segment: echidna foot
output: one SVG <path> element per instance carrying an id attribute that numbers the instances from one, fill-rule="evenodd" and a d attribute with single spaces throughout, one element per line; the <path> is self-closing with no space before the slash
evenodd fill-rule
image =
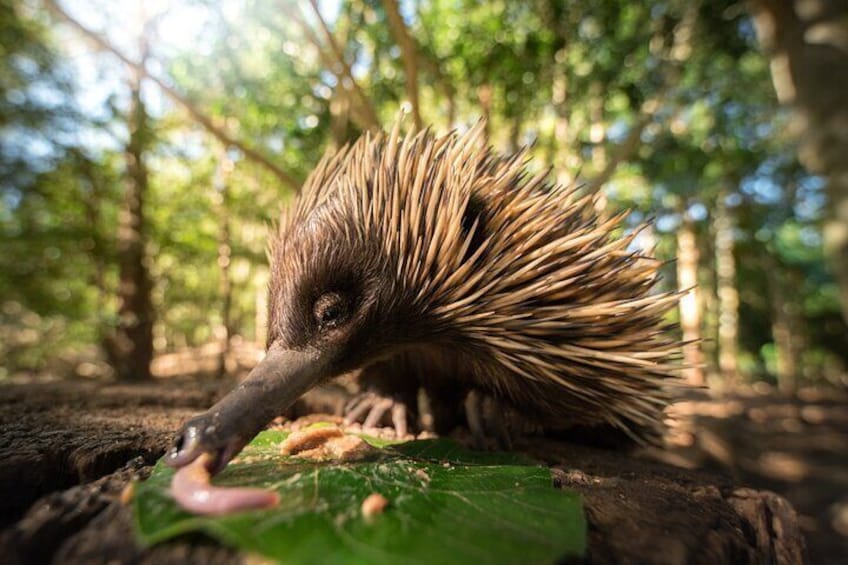
<path id="1" fill-rule="evenodd" d="M 500 403 L 497 399 L 478 390 L 472 390 L 467 394 L 464 404 L 467 423 L 471 434 L 474 447 L 481 450 L 494 449 L 511 450 L 513 445 L 510 427 L 509 410 Z"/>
<path id="2" fill-rule="evenodd" d="M 398 438 L 404 438 L 408 432 L 408 410 L 406 404 L 401 399 L 372 392 L 364 392 L 353 397 L 344 408 L 345 424 L 351 424 L 355 422 L 361 422 L 364 429 L 375 428 L 385 421 L 387 414 Z"/>

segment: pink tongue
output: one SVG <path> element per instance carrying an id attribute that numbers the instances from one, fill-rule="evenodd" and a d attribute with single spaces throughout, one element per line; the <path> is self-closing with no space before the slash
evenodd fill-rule
<path id="1" fill-rule="evenodd" d="M 236 488 L 216 487 L 211 485 L 211 477 L 207 469 L 207 464 L 211 458 L 207 453 L 199 457 L 192 463 L 177 470 L 172 480 L 171 487 L 171 492 L 174 498 L 182 508 L 192 513 L 208 515 L 221 515 L 245 510 L 269 508 L 275 506 L 279 503 L 279 494 L 273 491 L 255 488 Z"/>

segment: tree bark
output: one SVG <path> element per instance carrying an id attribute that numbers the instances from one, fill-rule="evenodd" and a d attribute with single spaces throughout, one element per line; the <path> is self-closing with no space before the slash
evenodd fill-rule
<path id="1" fill-rule="evenodd" d="M 383 0 L 382 3 L 386 12 L 389 28 L 401 52 L 401 57 L 404 65 L 406 93 L 409 100 L 416 130 L 421 130 L 423 126 L 420 110 L 418 78 L 418 50 L 414 40 L 409 33 L 400 13 L 397 0 Z"/>
<path id="2" fill-rule="evenodd" d="M 719 366 L 719 352 L 718 329 L 720 310 L 717 287 L 717 280 L 715 261 L 707 261 L 701 268 L 698 286 L 701 311 L 701 330 L 702 338 L 701 349 L 704 362 L 704 370 L 706 375 L 722 375 Z M 715 258 L 715 241 L 714 232 L 710 231 L 710 237 L 699 238 L 700 256 Z"/>
<path id="3" fill-rule="evenodd" d="M 795 109 L 794 130 L 801 142 L 799 158 L 809 171 L 822 176 L 826 183 L 826 192 L 830 202 L 823 227 L 824 248 L 839 288 L 843 318 L 848 322 L 848 158 L 848 61 L 848 4 L 843 0 L 821 0 L 814 2 L 799 0 L 757 0 L 752 4 L 754 21 L 760 42 L 770 58 L 773 84 L 780 102 Z"/>
<path id="4" fill-rule="evenodd" d="M 682 222 L 677 232 L 677 266 L 678 288 L 681 293 L 680 302 L 680 324 L 685 344 L 683 348 L 684 364 L 683 376 L 690 385 L 701 386 L 705 383 L 704 373 L 702 368 L 703 360 L 701 349 L 701 312 L 697 284 L 699 253 L 696 241 L 696 235 L 694 223 L 685 211 L 682 215 Z"/>
<path id="5" fill-rule="evenodd" d="M 129 139 L 124 152 L 126 166 L 124 199 L 119 215 L 117 250 L 119 259 L 118 322 L 113 335 L 109 341 L 109 357 L 118 377 L 125 380 L 145 380 L 151 378 L 150 366 L 153 355 L 153 331 L 154 312 L 152 302 L 152 281 L 148 271 L 144 204 L 149 184 L 145 155 L 148 149 L 151 135 L 148 125 L 148 117 L 141 93 L 143 73 L 136 69 L 132 73 L 130 81 L 130 107 L 128 113 Z M 148 50 L 147 40 L 143 31 L 139 42 L 143 66 Z"/>
<path id="6" fill-rule="evenodd" d="M 733 216 L 726 203 L 726 195 L 722 190 L 717 199 L 713 228 L 715 232 L 716 291 L 718 299 L 718 362 L 719 370 L 726 383 L 731 384 L 736 381 L 738 370 L 737 362 L 738 354 L 738 320 L 739 296 L 736 284 L 736 267 L 734 253 Z"/>

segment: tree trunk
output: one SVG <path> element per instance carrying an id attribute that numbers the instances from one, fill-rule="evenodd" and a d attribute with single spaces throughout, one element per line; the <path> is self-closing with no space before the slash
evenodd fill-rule
<path id="1" fill-rule="evenodd" d="M 738 350 L 738 319 L 739 298 L 736 282 L 736 269 L 734 253 L 734 228 L 732 214 L 726 203 L 726 196 L 723 191 L 717 198 L 714 221 L 715 238 L 716 292 L 718 299 L 718 364 L 721 375 L 727 384 L 733 384 L 737 378 L 738 368 L 737 364 Z"/>
<path id="2" fill-rule="evenodd" d="M 198 380 L 192 387 L 171 381 L 150 385 L 121 386 L 61 381 L 23 385 L 0 384 L 0 491 L 0 553 L 5 563 L 129 563 L 138 564 L 189 563 L 233 564 L 268 560 L 241 554 L 202 535 L 186 535 L 162 544 L 142 547 L 134 534 L 131 481 L 148 476 L 153 463 L 167 450 L 173 432 L 187 416 L 212 403 L 217 388 Z M 580 495 L 585 510 L 588 551 L 593 565 L 629 563 L 652 564 L 804 564 L 806 555 L 796 513 L 786 500 L 773 493 L 738 487 L 726 474 L 677 468 L 612 450 L 575 445 L 548 438 L 527 438 L 518 452 L 551 468 L 551 497 L 560 486 Z M 725 425 L 735 424 L 732 437 L 718 437 L 753 460 L 767 449 L 751 422 L 743 415 Z M 291 417 L 322 412 L 344 403 L 344 396 L 326 389 L 311 391 L 286 414 Z M 828 493 L 840 486 L 841 475 L 823 464 L 814 479 L 826 477 L 814 492 Z M 840 544 L 836 541 L 819 550 L 819 555 L 839 555 Z M 841 404 L 816 408 L 834 414 L 824 427 L 833 426 Z M 837 442 L 827 462 L 847 451 Z M 317 421 L 312 415 L 294 425 L 304 426 Z M 798 496 L 797 489 L 779 482 L 788 494 Z M 804 454 L 794 441 L 790 455 Z M 811 510 L 827 511 L 827 495 L 824 502 Z M 774 484 L 754 474 L 757 483 Z M 74 413 L 86 414 L 85 418 L 67 417 Z"/>
<path id="3" fill-rule="evenodd" d="M 509 133 L 507 141 L 507 153 L 513 153 L 519 150 L 521 143 L 521 134 L 523 123 L 523 115 L 519 111 L 511 121 Z"/>
<path id="4" fill-rule="evenodd" d="M 217 376 L 224 377 L 227 373 L 227 363 L 230 351 L 232 328 L 231 310 L 232 300 L 232 284 L 230 275 L 231 257 L 231 239 L 229 209 L 229 176 L 233 169 L 234 164 L 227 154 L 227 147 L 221 153 L 216 182 L 216 199 L 218 207 L 218 255 L 219 277 L 219 293 L 221 300 L 221 347 L 218 361 Z"/>
<path id="5" fill-rule="evenodd" d="M 406 94 L 411 106 L 415 129 L 420 131 L 423 126 L 420 112 L 418 80 L 418 50 L 413 39 L 410 35 L 401 16 L 397 0 L 383 0 L 382 4 L 386 12 L 389 28 L 401 52 L 405 75 Z"/>
<path id="6" fill-rule="evenodd" d="M 810 172 L 821 175 L 826 182 L 826 191 L 830 202 L 823 228 L 824 247 L 839 287 L 843 318 L 848 322 L 848 158 L 848 62 L 848 4 L 843 0 L 821 0 L 814 2 L 802 0 L 756 0 L 753 4 L 754 21 L 761 44 L 770 57 L 772 78 L 779 100 L 796 110 L 795 129 L 801 141 L 799 158 Z"/>
<path id="7" fill-rule="evenodd" d="M 701 267 L 698 287 L 701 309 L 702 357 L 704 361 L 704 367 L 705 375 L 720 375 L 719 363 L 718 324 L 720 307 L 717 292 L 716 270 L 714 261 L 708 261 Z M 712 231 L 709 237 L 700 238 L 698 242 L 700 246 L 699 255 L 707 257 L 715 257 L 715 238 Z"/>
<path id="8" fill-rule="evenodd" d="M 682 294 L 680 300 L 680 322 L 684 343 L 683 352 L 685 365 L 683 375 L 688 383 L 697 386 L 703 385 L 705 381 L 702 365 L 703 361 L 700 342 L 701 338 L 701 314 L 697 286 L 697 277 L 699 254 L 696 242 L 695 224 L 685 211 L 682 215 L 682 222 L 677 233 L 677 265 L 678 287 Z"/>
<path id="9" fill-rule="evenodd" d="M 607 152 L 605 144 L 606 132 L 606 127 L 604 121 L 604 111 L 603 107 L 605 96 L 602 83 L 596 81 L 591 83 L 589 90 L 589 116 L 590 122 L 589 139 L 592 145 L 591 156 L 591 160 L 593 172 L 597 173 L 605 169 L 607 162 Z"/>
<path id="10" fill-rule="evenodd" d="M 477 90 L 478 101 L 479 101 L 481 112 L 481 117 L 485 120 L 483 133 L 484 141 L 487 145 L 491 143 L 491 112 L 493 93 L 493 89 L 491 84 L 485 83 L 479 86 Z"/>
<path id="11" fill-rule="evenodd" d="M 124 152 L 126 166 L 124 199 L 120 213 L 117 246 L 119 261 L 118 322 L 108 347 L 110 360 L 119 378 L 129 380 L 142 380 L 151 378 L 150 365 L 153 354 L 153 326 L 154 312 L 151 298 L 152 284 L 147 265 L 144 202 L 148 189 L 148 172 L 144 160 L 150 137 L 146 111 L 141 95 L 143 73 L 134 68 L 130 83 L 131 97 L 128 119 L 129 139 Z M 140 41 L 143 62 L 147 51 L 146 41 L 143 36 Z"/>
<path id="12" fill-rule="evenodd" d="M 99 291 L 95 304 L 98 328 L 102 339 L 109 333 L 104 327 L 102 315 L 107 311 L 107 297 L 111 290 L 107 288 L 106 279 L 106 242 L 104 241 L 101 212 L 102 204 L 105 192 L 102 179 L 97 172 L 93 163 L 85 156 L 77 153 L 76 157 L 79 163 L 81 177 L 88 185 L 88 190 L 84 191 L 82 197 L 86 220 L 91 230 L 92 244 L 90 254 L 93 264 L 93 270 L 88 283 Z"/>
<path id="13" fill-rule="evenodd" d="M 797 382 L 800 351 L 795 340 L 794 331 L 797 326 L 797 314 L 795 310 L 795 306 L 788 297 L 785 280 L 781 266 L 773 259 L 769 258 L 767 264 L 771 274 L 767 278 L 768 282 L 772 316 L 772 322 L 771 326 L 776 356 L 776 376 L 779 390 L 786 394 L 793 394 L 797 388 Z"/>
<path id="14" fill-rule="evenodd" d="M 570 186 L 574 181 L 573 171 L 579 167 L 579 161 L 574 154 L 574 134 L 570 125 L 570 113 L 568 93 L 568 81 L 565 62 L 567 55 L 567 49 L 563 48 L 556 52 L 553 70 L 552 95 L 552 104 L 555 115 L 553 130 L 554 139 L 552 146 L 555 153 L 551 161 L 555 172 L 557 184 L 564 186 Z"/>
<path id="15" fill-rule="evenodd" d="M 346 60 L 342 49 L 336 41 L 318 6 L 317 0 L 309 0 L 312 11 L 327 44 L 331 56 L 334 63 L 330 68 L 344 87 L 349 89 L 356 104 L 352 116 L 357 117 L 364 129 L 379 133 L 382 129 L 376 111 L 371 100 L 365 93 L 354 77 L 351 66 Z M 296 13 L 290 14 L 298 21 L 308 39 L 315 45 L 324 60 L 329 59 L 323 55 L 323 46 L 306 21 Z M 284 6 L 284 10 L 289 10 L 289 6 Z"/>
<path id="16" fill-rule="evenodd" d="M 332 96 L 329 102 L 330 120 L 330 136 L 332 147 L 335 151 L 339 149 L 350 140 L 350 127 L 349 129 L 351 106 L 349 96 L 342 89 L 339 83 L 333 90 Z"/>

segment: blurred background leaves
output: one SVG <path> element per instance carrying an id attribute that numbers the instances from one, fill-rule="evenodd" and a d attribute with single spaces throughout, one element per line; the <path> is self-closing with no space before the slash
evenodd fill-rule
<path id="1" fill-rule="evenodd" d="M 561 0 L 480 3 L 461 0 L 200 1 L 0 1 L 0 376 L 111 375 L 144 379 L 153 357 L 153 375 L 168 373 L 167 356 L 199 351 L 212 359 L 205 371 L 231 374 L 262 349 L 265 327 L 265 231 L 326 149 L 339 146 L 392 121 L 402 106 L 412 113 L 405 126 L 432 125 L 437 132 L 466 127 L 485 116 L 489 141 L 503 152 L 530 145 L 534 168 L 552 166 L 551 178 L 601 192 L 606 210 L 631 209 L 630 226 L 654 218 L 636 242 L 669 260 L 663 286 L 696 289 L 680 305 L 683 336 L 704 339 L 702 347 L 689 347 L 687 358 L 704 366 L 686 374 L 691 381 L 718 384 L 769 381 L 791 391 L 800 384 L 846 385 L 846 317 L 839 300 L 848 293 L 845 214 L 848 181 L 836 150 L 848 147 L 839 126 L 846 117 L 845 49 L 848 21 L 838 2 L 820 2 L 818 13 L 792 12 L 793 2 Z M 828 65 L 802 65 L 812 57 Z"/>

